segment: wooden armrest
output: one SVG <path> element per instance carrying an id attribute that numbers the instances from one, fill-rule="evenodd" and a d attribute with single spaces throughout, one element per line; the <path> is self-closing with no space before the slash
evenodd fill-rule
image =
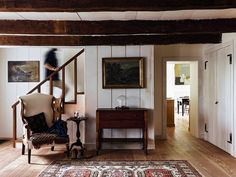
<path id="1" fill-rule="evenodd" d="M 23 124 L 23 126 L 27 131 L 27 139 L 29 139 L 29 138 L 32 134 L 32 130 L 30 128 L 28 124 Z"/>

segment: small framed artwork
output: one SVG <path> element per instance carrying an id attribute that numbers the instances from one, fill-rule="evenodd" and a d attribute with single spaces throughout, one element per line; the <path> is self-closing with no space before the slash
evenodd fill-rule
<path id="1" fill-rule="evenodd" d="M 144 58 L 142 57 L 128 57 L 124 58 L 103 58 L 102 60 L 102 64 L 103 80 L 102 78 L 103 84 L 103 88 L 143 88 L 144 86 Z"/>
<path id="2" fill-rule="evenodd" d="M 38 82 L 40 81 L 39 66 L 39 61 L 8 61 L 8 82 Z"/>
<path id="3" fill-rule="evenodd" d="M 175 85 L 190 85 L 190 64 L 175 64 Z"/>

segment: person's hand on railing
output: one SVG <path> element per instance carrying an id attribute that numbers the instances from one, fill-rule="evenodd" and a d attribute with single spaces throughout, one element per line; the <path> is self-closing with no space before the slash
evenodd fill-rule
<path id="1" fill-rule="evenodd" d="M 61 67 L 58 67 L 54 68 L 54 71 L 58 71 L 60 68 Z"/>

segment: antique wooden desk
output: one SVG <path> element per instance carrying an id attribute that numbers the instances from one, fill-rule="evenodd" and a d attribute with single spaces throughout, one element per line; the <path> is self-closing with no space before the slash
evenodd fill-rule
<path id="1" fill-rule="evenodd" d="M 138 128 L 142 129 L 143 133 L 143 137 L 136 140 L 141 140 L 143 144 L 143 148 L 147 155 L 147 147 L 148 133 L 147 129 L 148 117 L 147 112 L 148 114 L 148 110 L 144 108 L 140 108 L 122 109 L 98 108 L 96 112 L 96 145 L 97 153 L 98 155 L 100 148 L 101 150 L 101 142 L 105 141 L 114 141 L 114 137 L 112 140 L 111 139 L 107 139 L 102 137 L 102 130 L 105 129 L 127 129 Z"/>

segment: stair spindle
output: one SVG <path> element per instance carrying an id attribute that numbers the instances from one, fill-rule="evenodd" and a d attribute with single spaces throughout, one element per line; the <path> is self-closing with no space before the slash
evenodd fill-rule
<path id="1" fill-rule="evenodd" d="M 75 102 L 77 102 L 77 59 L 75 59 L 74 62 L 74 94 Z"/>
<path id="2" fill-rule="evenodd" d="M 41 93 L 41 87 L 39 86 L 37 90 L 38 90 L 38 93 Z"/>
<path id="3" fill-rule="evenodd" d="M 50 88 L 49 86 L 50 92 L 49 91 L 50 95 L 53 95 L 53 76 L 51 76 L 50 79 Z"/>

